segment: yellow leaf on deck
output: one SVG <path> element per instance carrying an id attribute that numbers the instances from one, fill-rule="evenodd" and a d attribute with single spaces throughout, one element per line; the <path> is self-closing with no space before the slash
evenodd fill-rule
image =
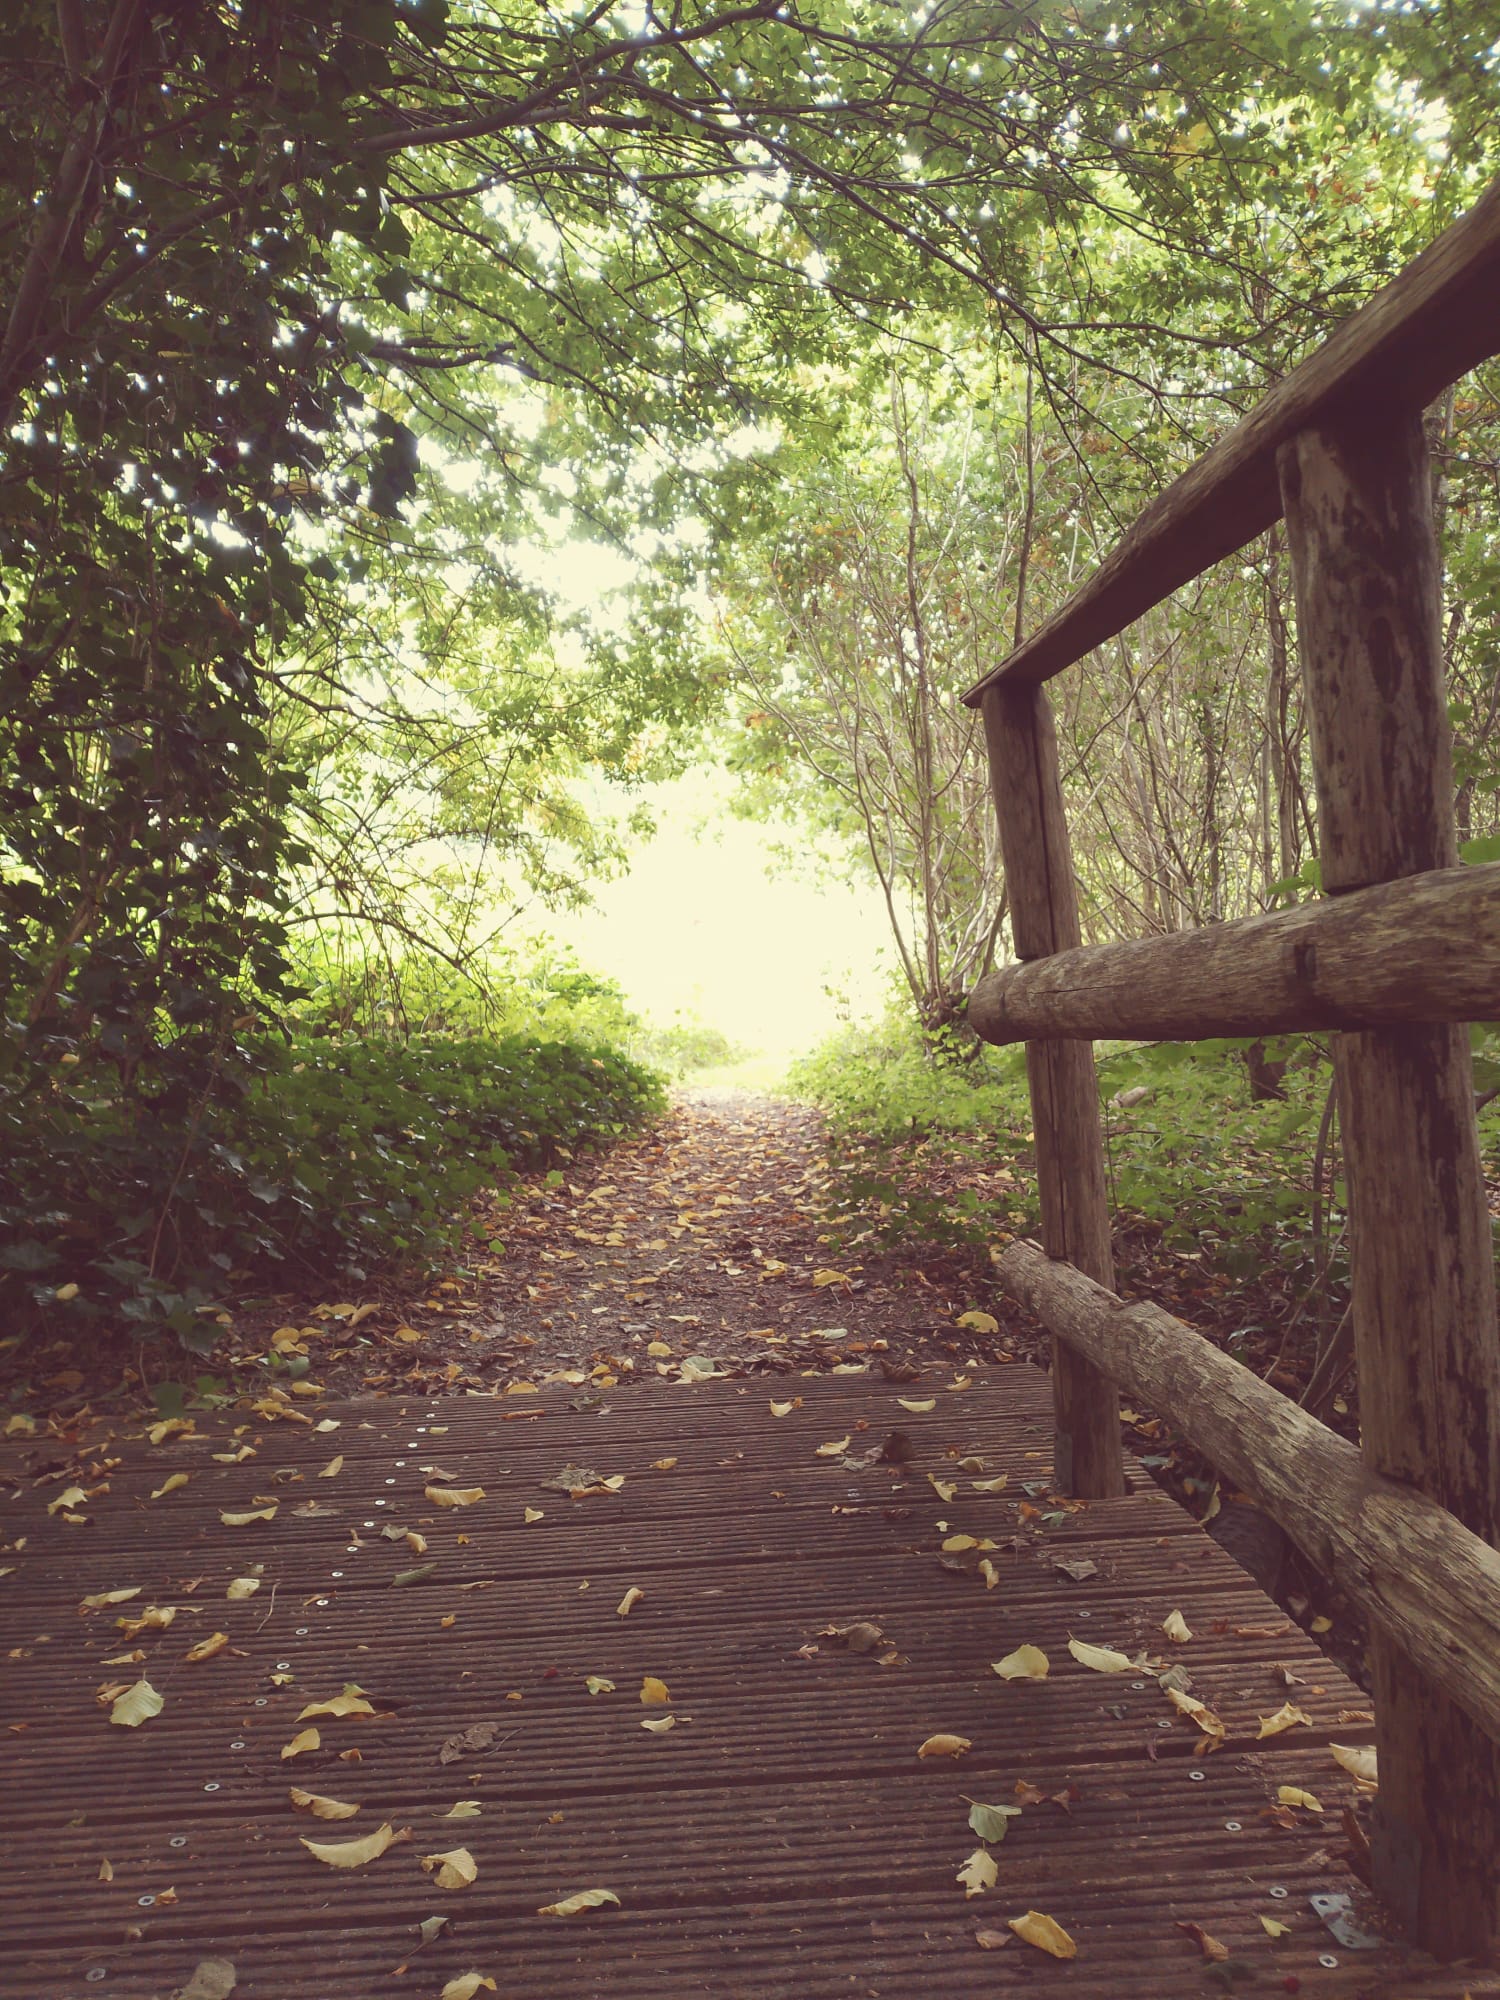
<path id="1" fill-rule="evenodd" d="M 147 1434 L 149 1443 L 153 1446 L 159 1446 L 174 1436 L 183 1435 L 196 1435 L 195 1424 L 193 1418 L 173 1417 L 164 1419 L 149 1427 Z"/>
<path id="2" fill-rule="evenodd" d="M 238 1527 L 258 1521 L 268 1521 L 274 1519 L 277 1512 L 279 1503 L 274 1502 L 262 1508 L 239 1512 L 221 1511 L 220 1516 L 221 1522 L 225 1525 Z"/>
<path id="3" fill-rule="evenodd" d="M 1363 1785 L 1378 1785 L 1378 1762 L 1375 1748 L 1368 1746 L 1347 1746 L 1330 1743 L 1329 1748 L 1336 1763 Z"/>
<path id="4" fill-rule="evenodd" d="M 475 1504 L 485 1497 L 485 1489 L 478 1486 L 466 1489 L 445 1488 L 428 1485 L 424 1490 L 425 1498 L 434 1505 L 444 1508 L 462 1508 Z"/>
<path id="5" fill-rule="evenodd" d="M 438 2000 L 472 2000 L 482 1989 L 491 1992 L 497 1991 L 495 1980 L 476 1971 L 470 1971 L 447 1981 Z"/>
<path id="6" fill-rule="evenodd" d="M 1169 1702 L 1179 1711 L 1195 1723 L 1205 1737 L 1211 1738 L 1216 1745 L 1224 1740 L 1227 1732 L 1223 1721 L 1202 1702 L 1175 1688 L 1169 1687 L 1165 1690 Z"/>
<path id="7" fill-rule="evenodd" d="M 919 1746 L 916 1754 L 920 1758 L 943 1756 L 959 1759 L 972 1748 L 971 1739 L 954 1734 L 941 1732 L 930 1736 Z"/>
<path id="8" fill-rule="evenodd" d="M 244 1601 L 253 1596 L 261 1586 L 261 1579 L 252 1577 L 234 1578 L 226 1588 L 225 1595 L 227 1600 L 234 1602 Z"/>
<path id="9" fill-rule="evenodd" d="M 1274 1939 L 1289 1934 L 1290 1926 L 1271 1917 L 1261 1915 L 1259 1920 L 1263 1929 L 1268 1936 Z"/>
<path id="10" fill-rule="evenodd" d="M 979 1493 L 995 1493 L 1005 1490 L 1008 1484 L 1008 1475 L 1002 1475 L 983 1480 L 973 1480 L 972 1485 L 972 1490 Z"/>
<path id="11" fill-rule="evenodd" d="M 936 1398 L 918 1399 L 910 1399 L 897 1397 L 897 1401 L 900 1407 L 912 1413 L 925 1413 L 934 1410 L 936 1405 Z"/>
<path id="12" fill-rule="evenodd" d="M 422 1857 L 421 1866 L 424 1871 L 435 1875 L 436 1886 L 443 1889 L 458 1889 L 471 1885 L 477 1878 L 477 1865 L 471 1853 L 465 1847 L 442 1853 L 432 1854 Z"/>
<path id="13" fill-rule="evenodd" d="M 113 1724 L 126 1727 L 137 1727 L 162 1712 L 165 1699 L 143 1678 L 122 1692 L 112 1703 L 109 1720 Z"/>
<path id="14" fill-rule="evenodd" d="M 290 1787 L 289 1798 L 296 1809 L 308 1811 L 317 1818 L 333 1821 L 346 1819 L 356 1815 L 361 1808 L 357 1804 L 341 1802 L 325 1796 L 314 1794 L 298 1787 Z"/>
<path id="15" fill-rule="evenodd" d="M 670 1714 L 663 1718 L 643 1720 L 640 1726 L 645 1730 L 657 1734 L 664 1734 L 675 1728 L 677 1721 L 676 1716 Z"/>
<path id="16" fill-rule="evenodd" d="M 1223 1962 L 1229 1958 L 1228 1947 L 1211 1935 L 1199 1924 L 1189 1921 L 1178 1921 L 1176 1927 L 1194 1939 L 1199 1945 L 1203 1958 L 1210 1962 Z"/>
<path id="17" fill-rule="evenodd" d="M 449 1819 L 464 1819 L 482 1816 L 482 1802 L 477 1800 L 459 1800 L 442 1817 Z"/>
<path id="18" fill-rule="evenodd" d="M 182 1488 L 189 1483 L 190 1475 L 185 1472 L 177 1472 L 168 1476 L 161 1486 L 153 1490 L 150 1496 L 152 1500 L 156 1500 Z"/>
<path id="19" fill-rule="evenodd" d="M 1290 1703 L 1285 1703 L 1271 1716 L 1261 1718 L 1256 1740 L 1267 1738 L 1284 1732 L 1296 1726 L 1313 1727 L 1312 1719 L 1301 1709 Z"/>
<path id="20" fill-rule="evenodd" d="M 1068 1644 L 1070 1654 L 1080 1664 L 1093 1671 L 1108 1674 L 1117 1674 L 1138 1671 L 1137 1663 L 1118 1650 L 1094 1645 L 1070 1637 Z"/>
<path id="21" fill-rule="evenodd" d="M 1048 1677 L 1050 1665 L 1047 1655 L 1034 1645 L 1024 1644 L 1003 1659 L 992 1664 L 992 1671 L 1004 1680 L 1042 1680 Z"/>
<path id="22" fill-rule="evenodd" d="M 336 1843 L 325 1843 L 301 1837 L 301 1843 L 314 1858 L 332 1867 L 348 1869 L 362 1867 L 383 1854 L 395 1839 L 394 1829 L 388 1822 L 371 1833 L 358 1839 Z"/>
<path id="23" fill-rule="evenodd" d="M 284 1762 L 299 1755 L 316 1750 L 321 1746 L 320 1732 L 315 1728 L 308 1728 L 299 1732 L 281 1749 L 280 1756 Z"/>
<path id="24" fill-rule="evenodd" d="M 1279 1803 L 1321 1813 L 1324 1809 L 1314 1795 L 1304 1789 L 1289 1785 L 1278 1786 L 1277 1798 Z"/>
<path id="25" fill-rule="evenodd" d="M 369 1716 L 376 1712 L 372 1704 L 359 1692 L 347 1690 L 336 1697 L 306 1705 L 296 1718 L 299 1722 L 322 1716 L 338 1718 L 352 1716 Z"/>
<path id="26" fill-rule="evenodd" d="M 403 1540 L 413 1553 L 420 1555 L 426 1553 L 428 1546 L 427 1540 L 419 1531 L 409 1530 L 403 1535 Z"/>
<path id="27" fill-rule="evenodd" d="M 77 1507 L 88 1500 L 88 1494 L 81 1486 L 73 1484 L 47 1504 L 48 1515 L 54 1515 L 60 1512 Z"/>
<path id="28" fill-rule="evenodd" d="M 671 1699 L 666 1684 L 657 1677 L 648 1675 L 643 1678 L 639 1699 L 643 1705 L 660 1706 L 668 1705 Z"/>
<path id="29" fill-rule="evenodd" d="M 1180 1610 L 1174 1610 L 1163 1623 L 1161 1630 L 1173 1644 L 1184 1644 L 1189 1642 L 1193 1636 Z"/>
<path id="30" fill-rule="evenodd" d="M 321 1478 L 335 1478 L 341 1470 L 344 1462 L 343 1455 L 337 1455 L 316 1475 Z"/>
<path id="31" fill-rule="evenodd" d="M 118 1604 L 130 1601 L 140 1594 L 142 1586 L 135 1586 L 99 1593 L 83 1598 L 80 1603 L 80 1612 L 91 1612 Z"/>
<path id="32" fill-rule="evenodd" d="M 679 1461 L 676 1456 L 662 1458 L 652 1462 L 652 1469 L 660 1471 L 667 1471 L 675 1468 Z"/>
<path id="33" fill-rule="evenodd" d="M 209 1637 L 198 1642 L 190 1648 L 184 1656 L 186 1662 L 193 1663 L 205 1661 L 214 1657 L 225 1649 L 229 1643 L 228 1634 L 221 1632 L 216 1632 Z"/>
<path id="34" fill-rule="evenodd" d="M 112 1864 L 107 1858 L 103 1858 L 100 1863 L 97 1879 L 101 1882 L 108 1883 L 114 1879 L 114 1872 Z"/>
<path id="35" fill-rule="evenodd" d="M 997 1587 L 1000 1580 L 999 1573 L 994 1563 L 986 1557 L 981 1560 L 979 1567 L 979 1571 L 983 1578 L 987 1590 L 992 1590 Z"/>
<path id="36" fill-rule="evenodd" d="M 772 1415 L 777 1418 L 783 1418 L 801 1404 L 801 1398 L 795 1398 L 790 1400 L 781 1402 L 772 1400 L 769 1405 Z"/>
<path id="37" fill-rule="evenodd" d="M 631 1586 L 625 1593 L 617 1607 L 617 1615 L 621 1617 L 627 1616 L 636 1604 L 643 1600 L 644 1593 L 639 1587 Z"/>
<path id="38" fill-rule="evenodd" d="M 124 1639 L 129 1640 L 146 1631 L 168 1630 L 177 1615 L 177 1606 L 148 1606 L 137 1618 L 123 1617 L 115 1621 Z"/>
<path id="39" fill-rule="evenodd" d="M 837 1457 L 843 1455 L 849 1448 L 852 1434 L 846 1434 L 842 1439 L 825 1443 L 815 1448 L 815 1455 L 826 1457 Z"/>
<path id="40" fill-rule="evenodd" d="M 1020 1918 L 1009 1920 L 1008 1927 L 1019 1938 L 1058 1959 L 1073 1959 L 1077 1953 L 1076 1944 L 1066 1931 L 1050 1917 L 1035 1911 L 1028 1911 Z"/>
<path id="41" fill-rule="evenodd" d="M 507 1396 L 520 1396 L 535 1395 L 540 1393 L 538 1385 L 528 1380 L 518 1380 L 507 1385 L 503 1393 Z"/>
<path id="42" fill-rule="evenodd" d="M 998 1877 L 998 1869 L 994 1858 L 986 1848 L 980 1848 L 975 1850 L 957 1872 L 956 1880 L 965 1887 L 966 1900 L 994 1888 Z"/>
<path id="43" fill-rule="evenodd" d="M 940 1479 L 934 1475 L 928 1474 L 929 1482 L 938 1495 L 944 1502 L 951 1503 L 956 1496 L 957 1488 L 957 1481 L 947 1481 Z"/>
<path id="44" fill-rule="evenodd" d="M 543 1916 L 568 1916 L 607 1905 L 620 1906 L 620 1899 L 614 1892 L 606 1889 L 591 1889 L 572 1893 L 554 1903 L 538 1908 L 537 1914 Z"/>

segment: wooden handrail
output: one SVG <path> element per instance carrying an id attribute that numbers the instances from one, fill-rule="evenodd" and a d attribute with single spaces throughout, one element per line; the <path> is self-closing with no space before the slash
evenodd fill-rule
<path id="1" fill-rule="evenodd" d="M 1478 866 L 1433 870 L 1283 911 L 1182 932 L 1070 950 L 997 969 L 979 980 L 970 998 L 966 1019 L 980 1038 L 994 1045 L 1059 1038 L 1156 1040 L 1500 1019 L 1500 862 Z"/>
<path id="2" fill-rule="evenodd" d="M 996 682 L 1037 684 L 1066 669 L 1204 571 L 1270 527 L 1282 514 L 1275 454 L 1285 441 L 1308 426 L 1337 420 L 1347 406 L 1361 405 L 1366 412 L 1420 411 L 1467 371 L 1500 351 L 1500 189 L 1499 182 L 1261 401 L 1255 410 L 1147 507 L 1098 570 L 1062 609 L 962 697 L 972 708 Z"/>
<path id="3" fill-rule="evenodd" d="M 1500 1742 L 1500 1554 L 1425 1494 L 1362 1468 L 1359 1451 L 1184 1323 L 1152 1303 L 1126 1303 L 1064 1262 L 1052 1260 L 1035 1244 L 1018 1242 L 994 1256 L 1000 1287 L 1130 1396 L 1163 1413 L 1198 1451 L 1264 1507 L 1310 1560 L 1378 1623 L 1384 1633 L 1490 1737 Z"/>

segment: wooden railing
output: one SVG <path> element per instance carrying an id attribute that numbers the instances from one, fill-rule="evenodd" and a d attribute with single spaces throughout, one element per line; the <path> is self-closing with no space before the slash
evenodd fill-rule
<path id="1" fill-rule="evenodd" d="M 965 697 L 983 716 L 1018 959 L 976 988 L 969 1019 L 988 1041 L 1027 1041 L 1043 1245 L 1015 1244 L 995 1260 L 1002 1287 L 1037 1313 L 1053 1334 L 1057 1476 L 1083 1498 L 1122 1490 L 1117 1391 L 1149 1403 L 1260 1504 L 1369 1616 L 1380 1786 L 1372 1859 L 1376 1887 L 1422 1945 L 1446 1957 L 1485 1953 L 1500 1942 L 1500 1359 L 1491 1228 L 1479 1154 L 1466 1021 L 1500 1017 L 1500 866 L 1457 868 L 1451 748 L 1440 639 L 1441 584 L 1422 409 L 1470 368 L 1500 351 L 1500 186 L 1494 188 L 1150 507 L 1072 601 Z M 1084 949 L 1046 681 L 1281 518 L 1286 521 L 1318 805 L 1323 901 L 1205 930 Z M 1357 1450 L 1164 1311 L 1115 1296 L 1093 1038 L 1250 1036 L 1301 1028 L 1330 1029 L 1348 1182 L 1362 1438 Z"/>

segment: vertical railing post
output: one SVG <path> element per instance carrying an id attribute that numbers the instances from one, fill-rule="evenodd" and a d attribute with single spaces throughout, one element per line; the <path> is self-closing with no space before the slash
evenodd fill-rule
<path id="1" fill-rule="evenodd" d="M 1332 1040 L 1350 1204 L 1354 1318 L 1363 1454 L 1370 1469 L 1422 1489 L 1492 1543 L 1500 1522 L 1500 1368 L 1491 1231 L 1478 1147 L 1467 1031 L 1459 1026 L 1338 1033 Z M 1441 576 L 1432 520 L 1429 461 L 1418 415 L 1382 414 L 1345 427 L 1307 430 L 1281 449 L 1279 466 L 1293 568 L 1318 802 L 1323 890 L 1332 895 L 1456 861 L 1451 745 L 1440 640 Z M 1497 1933 L 1497 1857 L 1500 1853 L 1500 1748 L 1461 1711 L 1426 1685 L 1396 1648 L 1378 1632 L 1371 1643 L 1381 1781 L 1372 1854 L 1377 1887 L 1421 1944 L 1446 1957 L 1485 1951 Z"/>
<path id="2" fill-rule="evenodd" d="M 983 695 L 982 709 L 1016 953 L 1022 960 L 1043 957 L 1081 944 L 1078 904 L 1050 704 L 1041 689 L 1000 685 Z M 1114 1274 L 1097 1084 L 1090 1042 L 1062 1040 L 1026 1044 L 1044 1247 L 1050 1256 L 1068 1261 L 1112 1290 Z M 1098 1370 L 1054 1340 L 1052 1360 L 1055 1429 L 1054 1462 L 1058 1486 L 1079 1498 L 1104 1498 L 1125 1491 L 1116 1390 Z"/>

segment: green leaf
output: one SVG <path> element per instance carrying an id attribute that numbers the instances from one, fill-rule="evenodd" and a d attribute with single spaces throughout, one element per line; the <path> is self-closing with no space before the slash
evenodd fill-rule
<path id="1" fill-rule="evenodd" d="M 968 1819 L 969 1826 L 981 1840 L 994 1844 L 1005 1840 L 1010 1819 L 1019 1815 L 1023 1809 L 1013 1806 L 972 1803 Z"/>

